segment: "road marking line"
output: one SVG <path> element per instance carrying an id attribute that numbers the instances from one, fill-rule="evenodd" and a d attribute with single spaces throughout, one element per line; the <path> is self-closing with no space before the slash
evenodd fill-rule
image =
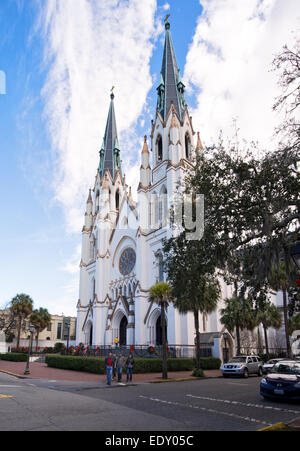
<path id="1" fill-rule="evenodd" d="M 214 409 L 197 406 L 195 406 L 191 404 L 183 404 L 178 402 L 174 402 L 152 398 L 140 395 L 139 398 L 142 398 L 147 399 L 151 401 L 158 402 L 162 404 L 166 404 L 178 406 L 188 408 L 186 407 L 196 410 L 200 410 L 202 411 L 211 413 L 230 417 L 249 422 L 254 423 L 262 424 L 267 426 L 271 426 L 271 424 L 266 422 L 262 420 L 258 420 L 250 417 L 245 417 L 231 413 L 220 411 Z"/>
<path id="2" fill-rule="evenodd" d="M 21 386 L 11 385 L 0 385 L 0 388 L 23 388 Z"/>
<path id="3" fill-rule="evenodd" d="M 225 404 L 238 405 L 246 407 L 250 407 L 263 409 L 270 410 L 278 411 L 287 413 L 291 413 L 300 414 L 300 410 L 285 409 L 283 408 L 276 407 L 270 406 L 266 406 L 259 404 L 245 403 L 238 401 L 234 401 L 219 399 L 201 396 L 196 396 L 188 394 L 187 397 L 198 399 L 211 401 L 225 403 Z"/>

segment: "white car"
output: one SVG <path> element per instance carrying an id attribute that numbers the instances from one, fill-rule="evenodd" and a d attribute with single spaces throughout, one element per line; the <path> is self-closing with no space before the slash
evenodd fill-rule
<path id="1" fill-rule="evenodd" d="M 285 359 L 283 358 L 276 358 L 274 359 L 268 360 L 263 366 L 263 372 L 264 374 L 268 374 L 271 371 L 275 364 Z"/>
<path id="2" fill-rule="evenodd" d="M 263 373 L 263 363 L 259 356 L 250 356 L 240 356 L 234 357 L 227 363 L 222 365 L 221 370 L 223 377 L 227 377 L 231 375 L 235 375 L 240 376 L 247 378 L 251 374 L 256 374 L 261 377 Z"/>

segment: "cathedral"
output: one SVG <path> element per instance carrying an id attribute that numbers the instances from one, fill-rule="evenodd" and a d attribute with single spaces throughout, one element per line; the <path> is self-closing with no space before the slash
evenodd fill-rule
<path id="1" fill-rule="evenodd" d="M 170 23 L 166 21 L 164 51 L 159 85 L 157 89 L 157 106 L 155 118 L 152 122 L 151 143 L 145 138 L 141 153 L 140 180 L 137 192 L 137 203 L 133 199 L 131 189 L 127 186 L 121 165 L 121 151 L 118 139 L 113 92 L 111 100 L 95 183 L 88 197 L 82 234 L 82 253 L 80 265 L 80 277 L 79 300 L 77 306 L 77 343 L 93 346 L 111 346 L 116 343 L 129 346 L 159 346 L 162 340 L 160 310 L 157 304 L 150 301 L 149 290 L 156 282 L 166 280 L 162 260 L 162 240 L 172 236 L 173 229 L 170 225 L 170 218 L 176 195 L 197 153 L 203 151 L 199 133 L 195 132 L 185 99 L 185 86 L 181 78 L 176 59 L 170 31 Z M 191 349 L 195 344 L 194 314 L 181 315 L 171 304 L 167 312 L 167 339 L 170 346 Z M 223 327 L 220 323 L 218 310 L 212 315 L 200 317 L 202 347 L 206 350 L 205 355 L 221 356 L 222 351 L 222 337 Z M 223 298 L 231 296 L 231 289 L 221 282 Z"/>

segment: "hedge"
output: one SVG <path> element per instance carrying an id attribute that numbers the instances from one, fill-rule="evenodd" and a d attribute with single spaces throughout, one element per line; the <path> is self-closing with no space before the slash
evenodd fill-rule
<path id="1" fill-rule="evenodd" d="M 104 374 L 105 372 L 104 358 L 84 357 L 62 356 L 52 356 L 48 355 L 46 358 L 46 364 L 50 367 L 76 371 L 81 371 L 99 374 Z M 162 359 L 148 359 L 136 358 L 135 360 L 134 373 L 145 373 L 162 372 Z M 168 371 L 192 371 L 195 367 L 195 359 L 183 359 L 177 358 L 175 359 L 168 359 Z M 219 369 L 221 364 L 220 359 L 210 358 L 201 358 L 201 366 L 203 370 L 212 369 Z"/>
<path id="2" fill-rule="evenodd" d="M 215 370 L 220 369 L 222 363 L 220 359 L 219 358 L 209 357 L 207 358 L 200 358 L 200 367 L 204 370 Z"/>
<path id="3" fill-rule="evenodd" d="M 12 361 L 17 362 L 26 362 L 27 360 L 27 356 L 26 354 L 16 353 L 8 353 L 4 354 L 0 354 L 0 360 Z"/>

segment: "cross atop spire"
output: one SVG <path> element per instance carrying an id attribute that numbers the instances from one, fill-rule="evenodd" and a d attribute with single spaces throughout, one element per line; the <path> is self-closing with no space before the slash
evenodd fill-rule
<path id="1" fill-rule="evenodd" d="M 100 159 L 99 170 L 101 179 L 107 169 L 109 170 L 112 178 L 113 178 L 118 170 L 121 170 L 120 153 L 118 139 L 116 122 L 114 104 L 114 98 L 113 87 L 111 91 L 111 101 L 108 116 L 105 133 L 103 141 L 100 152 Z"/>
<path id="2" fill-rule="evenodd" d="M 170 30 L 170 24 L 167 17 L 165 21 L 165 27 L 166 31 L 165 36 L 165 41 L 163 59 L 161 73 L 160 84 L 157 89 L 158 93 L 158 102 L 157 107 L 163 119 L 165 120 L 173 102 L 173 104 L 180 119 L 182 119 L 185 111 L 185 105 L 184 93 L 185 87 L 182 82 L 179 69 L 177 63 Z"/>

